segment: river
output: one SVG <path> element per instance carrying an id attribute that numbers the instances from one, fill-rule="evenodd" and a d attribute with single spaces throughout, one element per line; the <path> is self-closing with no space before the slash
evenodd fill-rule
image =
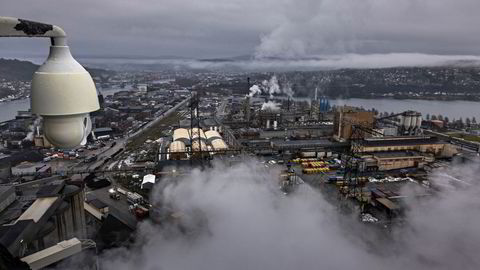
<path id="1" fill-rule="evenodd" d="M 425 118 L 425 114 L 436 115 L 442 114 L 441 115 L 451 118 L 449 120 L 463 118 L 464 120 L 468 117 L 470 118 L 475 117 L 478 121 L 480 118 L 480 102 L 462 101 L 443 101 L 421 100 L 407 100 L 385 99 L 360 99 L 352 98 L 354 99 L 335 100 L 331 100 L 331 105 L 348 105 L 362 107 L 366 109 L 374 108 L 380 112 L 392 112 L 397 113 L 409 110 L 417 111 L 422 113 Z"/>
<path id="2" fill-rule="evenodd" d="M 17 114 L 17 111 L 21 111 L 28 110 L 30 107 L 30 100 L 27 98 L 23 99 L 15 100 L 14 101 L 2 102 L 0 104 L 0 122 L 6 121 L 9 120 L 14 119 Z M 106 96 L 112 95 L 117 92 L 125 90 L 130 90 L 128 89 L 102 89 L 104 90 L 100 90 L 103 95 Z"/>
<path id="3" fill-rule="evenodd" d="M 479 122 L 480 118 L 480 102 L 460 101 L 442 101 L 420 100 L 406 100 L 384 99 L 356 99 L 331 100 L 331 105 L 348 105 L 362 107 L 366 109 L 374 108 L 380 112 L 393 112 L 397 113 L 409 110 L 419 111 L 425 116 L 426 114 L 435 115 L 441 114 L 450 118 L 449 120 L 470 117 L 470 118 L 475 117 Z M 0 122 L 12 119 L 14 118 L 18 110 L 28 110 L 30 106 L 28 98 L 14 101 L 0 103 Z M 124 89 L 109 89 L 107 90 L 102 90 L 103 95 L 110 95 Z"/>

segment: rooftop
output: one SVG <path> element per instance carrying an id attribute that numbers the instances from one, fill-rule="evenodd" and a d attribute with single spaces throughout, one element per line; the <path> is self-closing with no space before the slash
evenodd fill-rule
<path id="1" fill-rule="evenodd" d="M 58 198 L 56 197 L 48 197 L 44 198 L 39 198 L 17 219 L 20 220 L 33 220 L 34 222 L 38 222 L 38 221 L 48 210 L 55 202 Z"/>
<path id="2" fill-rule="evenodd" d="M 437 137 L 386 137 L 382 138 L 370 138 L 362 140 L 360 144 L 367 147 L 372 146 L 396 146 L 413 145 L 432 144 L 436 144 L 441 143 Z"/>
<path id="3" fill-rule="evenodd" d="M 381 158 L 389 158 L 408 157 L 422 157 L 422 154 L 418 152 L 414 151 L 390 151 L 388 152 L 375 152 L 371 153 L 373 156 Z"/>

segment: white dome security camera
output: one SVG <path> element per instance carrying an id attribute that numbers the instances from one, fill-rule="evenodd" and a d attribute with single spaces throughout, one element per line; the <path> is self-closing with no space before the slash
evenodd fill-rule
<path id="1" fill-rule="evenodd" d="M 31 112 L 42 116 L 44 120 L 44 133 L 48 141 L 54 145 L 61 148 L 72 148 L 79 145 L 85 140 L 89 132 L 89 118 L 88 113 L 99 109 L 98 99 L 95 85 L 89 73 L 72 57 L 68 46 L 58 46 L 52 45 L 50 48 L 50 53 L 46 61 L 34 74 L 31 89 Z"/>
<path id="2" fill-rule="evenodd" d="M 8 17 L 0 17 L 0 37 L 47 37 L 51 39 L 50 53 L 46 61 L 34 74 L 31 87 L 31 107 L 32 113 L 40 115 L 44 118 L 44 135 L 50 143 L 59 148 L 72 148 L 86 143 L 86 138 L 91 130 L 91 124 L 89 113 L 100 109 L 95 85 L 89 73 L 73 58 L 67 45 L 65 32 L 58 26 Z"/>

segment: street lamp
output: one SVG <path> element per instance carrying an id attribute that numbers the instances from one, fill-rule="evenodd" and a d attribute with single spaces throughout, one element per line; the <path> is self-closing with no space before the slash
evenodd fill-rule
<path id="1" fill-rule="evenodd" d="M 95 85 L 89 73 L 73 58 L 67 45 L 65 32 L 59 27 L 54 25 L 7 17 L 0 17 L 0 37 L 46 37 L 51 39 L 50 53 L 46 60 L 33 75 L 30 100 L 32 113 L 43 116 L 44 135 L 50 143 L 59 148 L 72 148 L 86 142 L 86 138 L 91 130 L 91 125 L 89 113 L 100 109 Z"/>

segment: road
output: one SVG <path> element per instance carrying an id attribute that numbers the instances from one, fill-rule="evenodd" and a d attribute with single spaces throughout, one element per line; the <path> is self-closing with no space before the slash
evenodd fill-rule
<path id="1" fill-rule="evenodd" d="M 133 138 L 145 132 L 169 115 L 176 111 L 187 103 L 191 100 L 190 96 L 167 111 L 165 112 L 157 118 L 155 120 L 151 121 L 141 128 L 133 133 L 133 134 L 128 135 L 128 139 Z"/>
<path id="2" fill-rule="evenodd" d="M 225 110 L 228 103 L 228 99 L 223 99 L 219 107 L 217 108 L 216 112 L 216 116 L 221 120 L 223 120 L 223 118 L 226 114 Z"/>
<path id="3" fill-rule="evenodd" d="M 480 152 L 480 143 L 469 141 L 459 138 L 454 137 L 446 134 L 437 132 L 430 130 L 424 130 L 424 133 L 428 135 L 429 134 L 435 135 L 436 136 L 453 144 L 461 146 L 462 148 L 466 148 L 477 153 Z"/>

